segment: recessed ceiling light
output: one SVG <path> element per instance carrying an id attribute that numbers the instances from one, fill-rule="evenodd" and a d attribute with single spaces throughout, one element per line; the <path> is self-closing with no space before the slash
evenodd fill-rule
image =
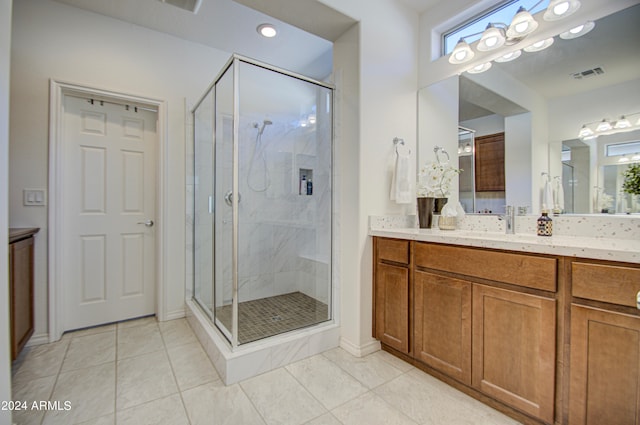
<path id="1" fill-rule="evenodd" d="M 265 24 L 258 25 L 257 29 L 258 33 L 265 37 L 270 38 L 274 37 L 277 35 L 277 31 L 275 27 L 271 24 Z"/>
<path id="2" fill-rule="evenodd" d="M 468 73 L 475 74 L 481 73 L 486 71 L 491 68 L 492 64 L 493 63 L 489 62 L 475 66 L 468 70 L 467 71 Z"/>

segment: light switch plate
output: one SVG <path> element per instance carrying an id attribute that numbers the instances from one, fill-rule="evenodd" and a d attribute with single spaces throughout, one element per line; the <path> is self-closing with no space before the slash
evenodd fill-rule
<path id="1" fill-rule="evenodd" d="M 23 206 L 46 206 L 46 191 L 43 189 L 23 189 Z"/>

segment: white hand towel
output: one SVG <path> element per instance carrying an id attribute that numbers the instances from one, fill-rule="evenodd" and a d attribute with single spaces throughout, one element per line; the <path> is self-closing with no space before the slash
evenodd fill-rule
<path id="1" fill-rule="evenodd" d="M 564 206 L 564 195 L 563 186 L 562 182 L 560 178 L 556 179 L 555 201 L 555 208 L 561 211 L 563 211 L 565 207 Z"/>
<path id="2" fill-rule="evenodd" d="M 396 160 L 395 169 L 393 173 L 390 198 L 392 200 L 399 204 L 407 204 L 412 202 L 411 185 L 411 168 L 410 164 L 411 152 L 409 148 L 403 145 L 397 145 L 396 150 Z"/>

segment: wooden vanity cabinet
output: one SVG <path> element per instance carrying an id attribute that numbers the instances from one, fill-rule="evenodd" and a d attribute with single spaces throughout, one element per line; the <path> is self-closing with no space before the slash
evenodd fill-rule
<path id="1" fill-rule="evenodd" d="M 385 344 L 407 355 L 410 351 L 410 329 L 411 317 L 410 298 L 411 294 L 410 287 L 410 241 L 390 239 L 374 238 L 374 245 L 375 258 L 373 295 L 374 299 L 374 311 L 373 336 Z"/>
<path id="2" fill-rule="evenodd" d="M 640 266 L 579 260 L 573 262 L 571 268 L 572 286 L 570 358 L 569 425 L 595 424 L 640 425 L 640 311 L 636 309 L 636 298 L 640 290 Z"/>
<path id="3" fill-rule="evenodd" d="M 15 360 L 34 332 L 34 312 L 33 308 L 34 296 L 34 234 L 38 232 L 38 228 L 32 229 L 9 229 L 9 281 L 10 315 L 11 355 L 11 359 Z"/>
<path id="4" fill-rule="evenodd" d="M 375 237 L 374 334 L 384 346 L 408 354 L 416 366 L 427 365 L 426 370 L 434 370 L 468 388 L 471 393 L 481 394 L 545 423 L 553 423 L 555 407 L 556 317 L 556 300 L 550 296 L 557 290 L 557 258 L 421 242 L 414 242 L 402 247 L 394 240 Z M 401 257 L 383 252 L 403 252 L 411 246 L 413 252 Z M 406 318 L 403 324 L 397 322 L 402 317 Z M 411 341 L 407 349 L 406 338 Z"/>
<path id="5" fill-rule="evenodd" d="M 471 385 L 471 283 L 467 281 L 422 271 L 416 271 L 414 286 L 414 357 L 435 369 L 467 385 Z"/>
<path id="6" fill-rule="evenodd" d="M 556 342 L 556 300 L 550 298 L 483 285 L 473 284 L 473 369 L 472 386 L 495 399 L 548 423 L 554 422 Z"/>

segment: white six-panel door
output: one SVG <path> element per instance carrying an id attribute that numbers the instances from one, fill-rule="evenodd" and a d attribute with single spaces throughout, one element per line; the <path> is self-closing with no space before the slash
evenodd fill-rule
<path id="1" fill-rule="evenodd" d="M 64 330 L 76 329 L 155 313 L 155 265 L 156 149 L 158 140 L 156 131 L 157 113 L 138 108 L 83 98 L 65 95 L 63 103 L 64 111 L 64 137 L 61 162 L 63 178 L 62 199 L 58 200 L 63 206 L 62 247 L 64 313 Z"/>

